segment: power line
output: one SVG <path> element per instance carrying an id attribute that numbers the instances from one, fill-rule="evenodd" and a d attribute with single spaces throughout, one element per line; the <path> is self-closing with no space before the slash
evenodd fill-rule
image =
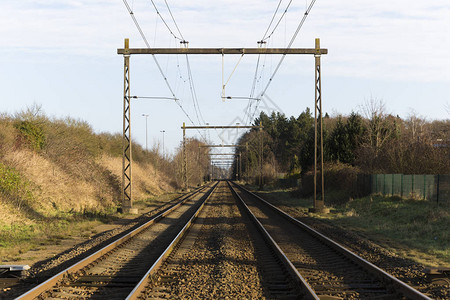
<path id="1" fill-rule="evenodd" d="M 257 61 L 256 68 L 253 81 L 251 90 L 250 95 L 250 96 L 248 97 L 253 98 L 256 86 L 258 72 L 260 60 L 260 55 L 258 55 Z"/>
<path id="2" fill-rule="evenodd" d="M 253 81 L 252 86 L 250 93 L 249 100 L 245 109 L 244 114 L 244 124 L 247 124 L 247 121 L 245 120 L 248 116 L 248 112 L 252 111 L 251 110 L 252 102 L 251 100 L 254 96 L 254 92 L 255 92 L 258 75 L 260 60 L 261 55 L 258 55 L 256 67 Z M 281 4 L 281 1 L 280 2 Z"/>
<path id="3" fill-rule="evenodd" d="M 198 109 L 198 115 L 199 115 L 202 122 L 199 120 L 199 124 L 200 123 L 205 123 L 200 107 L 194 83 L 193 75 L 192 74 L 192 70 L 190 64 L 189 57 L 186 53 L 186 58 L 188 74 L 188 78 L 190 86 L 192 97 L 194 105 L 194 108 L 196 108 L 196 114 Z"/>
<path id="4" fill-rule="evenodd" d="M 124 3 L 126 7 L 142 38 L 147 48 L 151 48 L 149 43 L 137 20 L 127 1 L 128 0 L 123 0 L 123 4 Z M 171 93 L 174 98 L 177 98 L 174 93 L 158 61 L 155 56 L 155 55 L 151 54 L 165 82 Z"/>
<path id="5" fill-rule="evenodd" d="M 132 10 L 127 1 L 128 0 L 123 0 L 123 2 L 127 9 L 144 42 L 147 47 L 147 48 L 151 48 L 149 43 L 136 18 Z M 174 99 L 178 99 L 175 94 L 168 81 L 159 63 L 154 54 L 152 54 L 154 61 L 157 66 L 159 71 L 162 76 Z M 195 124 L 189 115 L 185 110 L 178 100 L 175 100 L 175 102 L 181 109 L 186 116 L 193 125 L 195 125 Z M 201 133 L 199 130 L 197 130 L 202 137 L 206 140 L 206 139 Z M 159 12 L 158 10 L 158 15 L 160 15 Z M 156 10 L 156 5 L 155 8 Z"/>
<path id="6" fill-rule="evenodd" d="M 267 55 L 264 55 L 264 59 L 262 63 L 262 67 L 261 68 L 259 76 L 258 73 L 260 62 L 260 55 L 258 55 L 258 59 L 255 72 L 254 79 L 252 86 L 252 88 L 247 106 L 245 111 L 244 120 L 244 124 L 248 124 L 250 120 L 250 114 L 253 103 L 251 100 L 255 97 L 254 94 L 256 89 L 256 85 L 260 82 L 265 68 Z M 267 42 L 263 41 L 259 41 L 258 43 L 260 47 L 261 47 L 267 43 Z"/>
<path id="7" fill-rule="evenodd" d="M 262 41 L 269 39 L 274 33 L 277 28 L 286 14 L 292 2 L 292 0 L 290 0 L 290 1 L 284 11 L 277 23 L 271 32 L 267 37 L 266 35 L 268 30 L 267 29 L 262 39 Z M 279 6 L 281 4 L 281 0 L 280 3 L 279 3 L 276 11 L 273 17 L 268 29 L 270 28 L 270 26 L 272 23 Z"/>
<path id="8" fill-rule="evenodd" d="M 271 20 L 263 36 L 262 40 L 264 39 L 272 24 L 274 20 L 280 6 L 283 0 L 280 0 L 273 15 Z"/>
<path id="9" fill-rule="evenodd" d="M 175 25 L 175 28 L 176 26 L 178 32 L 183 40 L 184 42 L 184 38 L 178 26 L 172 13 L 168 4 L 167 0 L 164 0 L 167 8 Z M 153 3 L 153 0 L 152 1 Z"/>
<path id="10" fill-rule="evenodd" d="M 269 39 L 273 34 L 286 14 L 292 2 L 292 0 L 289 2 L 283 13 L 275 26 L 269 36 L 267 36 L 267 34 L 274 20 L 283 0 L 280 0 L 277 6 L 269 24 L 263 36 L 260 41 L 258 41 L 259 46 L 262 47 L 266 42 L 265 40 Z M 258 56 L 258 58 L 254 77 L 251 91 L 250 96 L 250 98 L 253 98 L 255 89 L 256 88 L 256 84 L 258 80 L 257 78 L 260 60 L 260 56 Z M 245 114 L 244 119 L 249 118 L 248 122 L 249 120 L 250 122 L 249 112 L 250 114 L 252 103 L 253 102 L 249 101 L 245 110 Z"/>
<path id="11" fill-rule="evenodd" d="M 186 53 L 186 58 L 188 73 L 188 77 L 190 88 L 192 98 L 194 105 L 194 107 L 198 122 L 201 123 L 205 123 L 198 104 L 198 101 L 195 89 L 193 82 L 193 79 L 188 56 Z M 199 116 L 199 114 L 203 121 L 203 122 L 200 121 Z"/>
<path id="12" fill-rule="evenodd" d="M 186 55 L 187 67 L 189 85 L 190 89 L 195 112 L 197 119 L 199 123 L 204 123 L 204 121 L 200 108 L 198 101 L 197 93 L 196 92 L 189 60 L 188 55 Z M 153 0 L 151 1 L 158 15 L 164 23 L 169 31 L 173 36 L 182 41 L 179 43 L 187 44 L 181 31 L 173 15 L 167 0 L 164 0 L 168 11 L 175 26 L 181 38 L 177 38 L 166 22 L 157 8 Z M 179 64 L 176 65 L 179 67 Z M 202 119 L 202 121 L 199 120 Z"/>
<path id="13" fill-rule="evenodd" d="M 155 9 L 157 14 L 163 22 L 166 27 L 169 31 L 172 36 L 179 40 L 184 40 L 184 38 L 176 36 L 168 25 L 166 21 L 164 19 L 160 13 L 153 0 L 150 0 L 152 4 Z M 176 26 L 178 30 L 178 26 L 176 24 Z M 171 12 L 170 14 L 172 15 Z M 167 5 L 167 2 L 166 3 Z M 170 12 L 170 9 L 169 10 Z M 181 36 L 181 33 L 180 34 Z"/>
<path id="14" fill-rule="evenodd" d="M 287 47 L 286 50 L 290 48 L 295 40 L 306 19 L 314 5 L 316 1 L 317 0 L 312 0 L 309 6 L 305 12 L 302 19 L 299 24 L 296 30 Z M 281 58 L 274 71 L 262 92 L 260 93 L 260 97 L 264 96 L 266 92 L 278 71 L 286 56 L 286 53 L 284 53 Z M 260 100 L 259 100 L 256 105 L 252 116 L 252 120 L 254 117 L 260 102 Z"/>

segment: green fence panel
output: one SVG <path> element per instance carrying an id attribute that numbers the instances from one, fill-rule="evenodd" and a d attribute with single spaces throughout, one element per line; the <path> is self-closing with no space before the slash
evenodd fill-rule
<path id="1" fill-rule="evenodd" d="M 450 175 L 446 174 L 447 175 L 438 175 L 439 177 L 439 185 L 437 184 L 438 182 L 437 181 L 438 177 L 436 175 L 436 188 L 439 192 L 439 194 L 437 194 L 436 201 L 440 203 L 450 203 Z"/>
<path id="2" fill-rule="evenodd" d="M 367 189 L 367 193 L 381 194 L 387 196 L 391 196 L 395 195 L 405 198 L 411 198 L 446 203 L 450 203 L 450 175 L 424 175 L 384 174 L 374 174 L 370 175 L 365 175 L 367 179 L 358 181 L 361 183 L 366 183 L 363 189 Z"/>
<path id="3" fill-rule="evenodd" d="M 401 174 L 393 174 L 392 177 L 392 183 L 393 187 L 392 191 L 392 195 L 398 196 L 402 196 L 402 179 L 403 175 Z"/>
<path id="4" fill-rule="evenodd" d="M 369 175 L 365 174 L 360 174 L 357 178 L 357 182 L 355 190 L 357 195 L 380 194 L 387 196 L 395 195 L 404 198 L 411 198 L 423 200 L 432 201 L 443 203 L 450 203 L 450 174 L 440 175 L 415 175 L 393 174 L 373 174 Z"/>
<path id="5" fill-rule="evenodd" d="M 413 175 L 404 175 L 403 178 L 402 195 L 402 197 L 411 197 L 412 193 L 412 187 L 413 179 Z"/>
<path id="6" fill-rule="evenodd" d="M 392 195 L 392 185 L 393 175 L 391 174 L 384 174 L 383 178 L 384 182 L 383 187 L 383 195 L 388 196 Z"/>
<path id="7" fill-rule="evenodd" d="M 383 174 L 377 174 L 377 192 L 383 194 L 384 188 L 384 178 Z"/>
<path id="8" fill-rule="evenodd" d="M 414 181 L 413 199 L 424 199 L 424 184 L 426 179 L 425 175 L 413 175 Z"/>
<path id="9" fill-rule="evenodd" d="M 436 191 L 435 184 L 435 175 L 423 175 L 425 176 L 424 189 L 424 198 L 427 200 L 433 200 L 433 197 Z"/>

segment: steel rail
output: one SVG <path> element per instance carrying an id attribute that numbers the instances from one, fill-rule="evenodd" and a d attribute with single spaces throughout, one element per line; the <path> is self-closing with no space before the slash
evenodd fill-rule
<path id="1" fill-rule="evenodd" d="M 15 299 L 18 300 L 24 300 L 33 299 L 54 286 L 58 282 L 66 276 L 70 274 L 78 271 L 90 264 L 99 258 L 130 239 L 170 213 L 204 189 L 208 187 L 202 187 L 187 194 L 181 198 L 179 202 L 174 204 L 151 219 L 147 222 L 127 234 L 85 258 L 48 279 Z"/>
<path id="2" fill-rule="evenodd" d="M 292 263 L 264 227 L 254 214 L 251 211 L 244 201 L 241 197 L 232 186 L 228 180 L 227 182 L 229 187 L 235 197 L 240 201 L 243 206 L 253 222 L 262 235 L 265 240 L 272 248 L 278 257 L 284 265 L 291 276 L 300 285 L 302 293 L 304 291 L 304 299 L 309 299 L 320 300 L 319 296 L 317 295 Z"/>
<path id="3" fill-rule="evenodd" d="M 194 214 L 180 231 L 174 239 L 166 249 L 154 263 L 151 267 L 127 297 L 126 300 L 131 300 L 138 299 L 141 294 L 145 289 L 148 284 L 151 280 L 152 276 L 157 272 L 166 259 L 172 252 L 175 247 L 188 231 L 194 221 L 218 186 L 218 182 L 217 182 L 210 191 L 209 194 Z"/>
<path id="4" fill-rule="evenodd" d="M 232 183 L 240 189 L 273 209 L 283 216 L 286 219 L 292 223 L 305 230 L 313 236 L 319 239 L 323 243 L 329 246 L 346 257 L 384 282 L 387 282 L 393 286 L 396 290 L 401 292 L 404 296 L 414 300 L 418 299 L 423 300 L 433 300 L 390 274 L 356 254 L 312 228 L 300 221 L 294 218 L 282 210 L 255 194 L 241 186 L 235 183 Z"/>

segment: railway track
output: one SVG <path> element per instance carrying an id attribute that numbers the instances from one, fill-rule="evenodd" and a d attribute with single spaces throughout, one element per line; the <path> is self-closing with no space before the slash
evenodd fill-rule
<path id="1" fill-rule="evenodd" d="M 215 186 L 196 191 L 156 216 L 146 223 L 79 262 L 71 266 L 20 296 L 16 299 L 72 299 L 76 298 L 109 299 L 124 299 L 139 281 L 148 269 L 158 258 L 167 246 L 185 224 L 201 206 L 214 189 Z"/>
<path id="2" fill-rule="evenodd" d="M 208 201 L 189 231 L 176 246 L 174 251 L 151 269 L 127 299 L 161 299 L 172 298 L 195 299 L 259 299 L 263 298 L 274 299 L 292 299 L 307 298 L 300 288 L 299 279 L 277 250 L 258 228 L 242 204 L 238 202 L 227 183 L 221 182 L 217 189 Z"/>
<path id="3" fill-rule="evenodd" d="M 249 208 L 256 218 L 273 238 L 288 259 L 301 275 L 309 286 L 314 292 L 316 299 L 431 299 L 353 253 L 306 225 L 288 215 L 263 199 L 239 186 L 234 184 L 237 189 L 236 193 L 239 197 Z"/>
<path id="4" fill-rule="evenodd" d="M 113 243 L 26 293 L 17 299 L 114 299 L 207 298 L 254 299 L 258 298 L 285 299 L 431 299 L 417 291 L 298 221 L 252 193 L 235 184 L 220 182 L 207 191 L 203 190 L 184 200 L 184 205 L 178 204 L 129 234 L 122 240 Z"/>
<path id="5" fill-rule="evenodd" d="M 0 283 L 0 299 L 13 299 L 29 290 L 32 287 L 50 278 L 85 258 L 91 254 L 115 241 L 159 215 L 164 213 L 173 207 L 182 203 L 187 199 L 198 193 L 206 188 L 206 185 L 195 189 L 188 193 L 179 196 L 169 201 L 155 207 L 149 211 L 135 218 L 128 221 L 123 225 L 117 228 L 103 232 L 53 257 L 35 264 L 30 270 L 21 273 L 20 276 L 7 274 L 1 274 Z"/>

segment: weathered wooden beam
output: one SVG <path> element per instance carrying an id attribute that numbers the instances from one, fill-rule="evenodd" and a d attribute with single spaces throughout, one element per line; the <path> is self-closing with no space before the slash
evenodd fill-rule
<path id="1" fill-rule="evenodd" d="M 308 54 L 312 55 L 316 54 L 320 54 L 320 55 L 328 53 L 328 49 L 302 48 L 131 48 L 127 49 L 117 49 L 118 54 L 128 55 L 137 54 L 199 54 L 204 55 L 213 54 L 217 55 L 226 54 L 272 54 L 276 54 L 280 55 L 285 54 Z"/>
<path id="2" fill-rule="evenodd" d="M 182 128 L 187 129 L 240 129 L 259 128 L 263 128 L 263 126 L 247 126 L 233 125 L 231 126 L 185 126 L 180 128 L 184 129 Z"/>

